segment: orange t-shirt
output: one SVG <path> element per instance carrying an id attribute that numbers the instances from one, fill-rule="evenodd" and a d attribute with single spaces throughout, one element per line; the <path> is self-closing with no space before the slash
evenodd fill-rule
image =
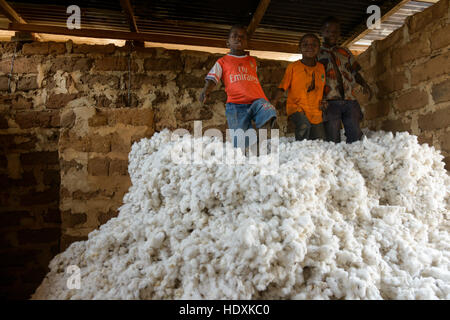
<path id="1" fill-rule="evenodd" d="M 319 107 L 323 96 L 323 92 L 325 84 L 325 67 L 320 63 L 316 63 L 314 67 L 307 66 L 299 60 L 289 65 L 286 70 L 282 82 L 278 87 L 288 91 L 287 105 L 286 108 L 288 116 L 296 112 L 304 112 L 311 124 L 318 124 L 323 121 L 322 112 Z M 312 75 L 314 71 L 315 85 L 315 89 L 309 92 L 307 90 L 312 82 Z"/>
<path id="2" fill-rule="evenodd" d="M 227 103 L 244 104 L 250 104 L 254 101 L 261 98 L 267 99 L 258 80 L 256 60 L 250 56 L 236 56 L 229 54 L 218 60 L 208 74 L 206 79 L 211 80 L 217 83 L 222 79 L 225 86 L 225 90 L 227 94 Z"/>

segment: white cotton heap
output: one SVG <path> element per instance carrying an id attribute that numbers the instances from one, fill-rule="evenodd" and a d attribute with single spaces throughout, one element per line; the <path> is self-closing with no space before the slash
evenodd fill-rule
<path id="1" fill-rule="evenodd" d="M 50 262 L 50 271 L 32 297 L 36 299 L 450 299 L 450 262 L 449 207 L 450 179 L 444 167 L 441 154 L 432 147 L 418 144 L 417 137 L 404 133 L 369 132 L 363 140 L 349 145 L 314 141 L 294 142 L 282 137 L 279 147 L 279 166 L 277 175 L 260 174 L 264 164 L 227 165 L 213 159 L 218 155 L 209 155 L 208 164 L 177 164 L 172 161 L 171 154 L 190 143 L 207 145 L 220 142 L 208 137 L 194 139 L 187 136 L 171 142 L 171 132 L 166 130 L 134 144 L 129 155 L 129 168 L 132 184 L 116 217 L 89 234 L 89 240 L 74 243 Z M 68 289 L 66 268 L 71 265 L 79 266 L 81 273 L 80 289 Z M 227 151 L 233 150 L 230 143 L 225 143 Z"/>

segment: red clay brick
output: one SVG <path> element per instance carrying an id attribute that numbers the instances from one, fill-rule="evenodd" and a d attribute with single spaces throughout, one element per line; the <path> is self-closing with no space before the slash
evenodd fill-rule
<path id="1" fill-rule="evenodd" d="M 15 117 L 15 122 L 21 127 L 19 128 L 25 129 L 34 127 L 38 127 L 40 125 L 37 119 L 37 112 L 31 111 L 33 112 L 21 112 L 17 113 Z"/>
<path id="2" fill-rule="evenodd" d="M 13 73 L 19 73 L 17 74 L 26 73 L 38 73 L 38 66 L 42 59 L 38 57 L 34 56 L 32 57 L 22 57 L 15 59 L 13 67 Z M 11 70 L 11 64 L 12 58 L 7 58 L 0 61 L 0 72 L 4 73 L 9 74 Z"/>
<path id="3" fill-rule="evenodd" d="M 112 152 L 125 153 L 129 153 L 131 149 L 131 146 L 129 142 L 124 141 L 119 133 L 116 132 L 112 134 L 111 139 L 111 150 Z"/>
<path id="4" fill-rule="evenodd" d="M 35 76 L 32 76 L 28 77 L 24 77 L 20 78 L 17 85 L 17 89 L 19 90 L 26 91 L 38 89 L 37 77 Z"/>
<path id="5" fill-rule="evenodd" d="M 8 121 L 5 114 L 0 114 L 0 129 L 8 129 L 9 127 Z"/>
<path id="6" fill-rule="evenodd" d="M 77 98 L 78 94 L 66 94 L 60 93 L 62 94 L 57 94 L 51 95 L 47 101 L 46 106 L 47 108 L 54 109 L 59 109 L 64 107 L 71 101 Z"/>
<path id="7" fill-rule="evenodd" d="M 58 170 L 46 170 L 44 173 L 43 179 L 43 183 L 46 185 L 55 185 L 59 186 L 61 181 L 60 180 L 60 171 Z"/>
<path id="8" fill-rule="evenodd" d="M 402 112 L 409 110 L 420 109 L 428 104 L 428 93 L 419 89 L 412 89 L 395 99 L 394 103 L 396 107 L 396 109 Z"/>
<path id="9" fill-rule="evenodd" d="M 148 108 L 144 109 L 134 109 L 131 114 L 132 114 L 132 122 L 131 124 L 135 126 L 149 126 L 149 127 L 153 126 L 154 114 L 153 110 L 152 110 Z"/>
<path id="10" fill-rule="evenodd" d="M 66 44 L 63 42 L 50 42 L 49 45 L 49 54 L 54 54 L 59 55 L 57 54 L 62 54 L 66 53 Z"/>
<path id="11" fill-rule="evenodd" d="M 419 116 L 419 127 L 423 130 L 427 131 L 428 130 L 434 130 L 443 128 L 447 128 L 450 124 L 450 107 L 448 107 L 429 114 Z"/>
<path id="12" fill-rule="evenodd" d="M 72 198 L 75 200 L 88 200 L 94 198 L 95 198 L 99 195 L 100 191 L 99 190 L 88 192 L 84 192 L 80 190 L 77 190 L 72 193 Z"/>
<path id="13" fill-rule="evenodd" d="M 62 228 L 67 228 L 82 224 L 86 222 L 87 221 L 87 217 L 85 213 L 73 213 L 69 210 L 65 211 L 61 211 L 62 218 Z"/>
<path id="14" fill-rule="evenodd" d="M 112 57 L 105 57 L 101 59 L 96 61 L 95 68 L 95 70 L 102 71 L 127 71 L 128 69 L 128 57 L 114 56 Z M 132 63 L 131 67 L 132 71 L 137 71 L 138 67 L 135 61 L 132 61 Z"/>
<path id="15" fill-rule="evenodd" d="M 49 52 L 49 43 L 47 42 L 33 42 L 31 43 L 25 43 L 22 48 L 22 53 L 25 55 L 47 55 Z"/>
<path id="16" fill-rule="evenodd" d="M 40 192 L 31 192 L 27 194 L 25 194 L 20 197 L 20 201 L 22 205 L 28 206 L 39 205 L 46 205 L 59 201 L 59 186 L 57 187 L 53 187 L 47 190 Z"/>
<path id="17" fill-rule="evenodd" d="M 182 71 L 183 67 L 183 64 L 181 60 L 176 58 L 162 58 L 158 59 L 152 58 L 148 58 L 144 60 L 144 69 L 147 71 L 163 71 L 167 70 L 174 71 Z"/>
<path id="18" fill-rule="evenodd" d="M 73 53 L 95 54 L 107 54 L 109 55 L 114 53 L 116 48 L 115 45 L 111 44 L 105 45 L 96 45 L 78 44 L 74 44 L 73 47 Z"/>
<path id="19" fill-rule="evenodd" d="M 102 136 L 98 134 L 96 134 L 91 137 L 91 141 L 89 150 L 90 152 L 107 153 L 111 151 L 111 136 L 109 135 Z"/>
<path id="20" fill-rule="evenodd" d="M 93 158 L 88 160 L 88 173 L 93 176 L 108 176 L 109 164 L 110 159 L 108 158 Z"/>
<path id="21" fill-rule="evenodd" d="M 1 212 L 0 215 L 0 227 L 2 228 L 9 227 L 18 226 L 20 225 L 20 221 L 24 218 L 30 218 L 31 216 L 30 212 L 24 211 L 10 211 L 6 212 Z"/>
<path id="22" fill-rule="evenodd" d="M 411 41 L 402 47 L 396 48 L 395 52 L 392 56 L 392 65 L 395 66 L 401 65 L 409 61 L 417 59 L 428 55 L 431 53 L 431 49 L 426 39 L 423 36 Z"/>
<path id="23" fill-rule="evenodd" d="M 428 61 L 422 64 L 419 64 L 411 70 L 411 84 L 415 85 L 423 81 L 435 78 L 441 75 L 450 73 L 450 52 L 445 53 L 447 54 L 442 54 L 438 56 L 434 57 Z"/>
<path id="24" fill-rule="evenodd" d="M 376 102 L 378 103 L 371 104 L 364 108 L 364 119 L 369 120 L 375 119 L 378 118 L 385 116 L 389 113 L 391 106 L 391 102 L 388 100 L 385 100 L 381 101 Z"/>
<path id="25" fill-rule="evenodd" d="M 120 80 L 117 76 L 109 75 L 88 74 L 84 74 L 80 79 L 81 83 L 86 84 L 90 87 L 92 88 L 94 85 L 98 84 L 106 86 L 108 86 L 113 89 L 119 89 L 119 86 Z"/>
<path id="26" fill-rule="evenodd" d="M 95 115 L 88 119 L 88 122 L 89 126 L 93 127 L 104 126 L 108 124 L 108 115 L 106 112 L 102 112 L 98 110 L 97 110 Z"/>
<path id="27" fill-rule="evenodd" d="M 115 159 L 110 161 L 109 171 L 109 175 L 113 176 L 114 175 L 128 175 L 128 161 L 126 160 L 121 160 Z"/>
<path id="28" fill-rule="evenodd" d="M 439 83 L 433 84 L 432 91 L 432 96 L 435 103 L 445 102 L 450 101 L 450 79 Z"/>
<path id="29" fill-rule="evenodd" d="M 387 120 L 383 122 L 381 126 L 381 130 L 395 132 L 401 132 L 406 131 L 410 132 L 411 129 L 411 125 L 410 121 L 406 122 L 407 123 L 402 122 L 399 118 L 399 120 Z"/>
<path id="30" fill-rule="evenodd" d="M 22 110 L 31 109 L 33 105 L 32 99 L 30 98 L 26 98 L 20 95 L 16 95 L 11 101 L 11 105 L 13 109 L 18 110 Z"/>
<path id="31" fill-rule="evenodd" d="M 62 171 L 66 174 L 69 169 L 73 168 L 78 171 L 79 169 L 80 171 L 83 167 L 83 164 L 76 162 L 78 161 L 73 160 L 69 161 L 61 160 L 60 166 Z"/>
<path id="32" fill-rule="evenodd" d="M 59 240 L 61 232 L 60 228 L 45 228 L 37 230 L 19 230 L 18 233 L 19 244 L 41 243 L 45 243 L 56 242 Z"/>
<path id="33" fill-rule="evenodd" d="M 41 152 L 37 152 L 25 153 L 20 155 L 21 163 L 24 165 L 42 165 L 55 164 L 59 164 L 59 160 L 58 153 L 57 151 L 39 151 Z"/>
<path id="34" fill-rule="evenodd" d="M 7 91 L 8 89 L 8 77 L 6 76 L 0 76 L 0 91 Z"/>
<path id="35" fill-rule="evenodd" d="M 48 208 L 46 212 L 42 215 L 43 219 L 44 222 L 49 223 L 61 223 L 61 214 L 59 210 L 60 209 L 56 209 Z"/>

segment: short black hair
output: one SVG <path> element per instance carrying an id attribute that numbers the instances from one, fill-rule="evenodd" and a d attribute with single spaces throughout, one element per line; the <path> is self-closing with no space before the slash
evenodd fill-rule
<path id="1" fill-rule="evenodd" d="M 323 26 L 324 28 L 326 24 L 331 23 L 335 23 L 340 25 L 341 23 L 339 19 L 337 17 L 333 16 L 329 16 L 327 17 L 323 20 L 321 25 L 323 29 Z"/>
<path id="2" fill-rule="evenodd" d="M 246 35 L 247 33 L 247 27 L 245 25 L 241 24 L 236 24 L 232 26 L 229 31 L 228 36 L 228 38 L 231 34 L 233 30 L 238 29 L 242 29 L 246 31 Z"/>
<path id="3" fill-rule="evenodd" d="M 309 38 L 315 38 L 318 42 L 319 44 L 319 48 L 321 44 L 320 38 L 316 35 L 312 33 L 308 33 L 304 35 L 300 38 L 299 43 L 299 47 L 301 47 L 301 45 L 304 40 L 304 39 Z"/>

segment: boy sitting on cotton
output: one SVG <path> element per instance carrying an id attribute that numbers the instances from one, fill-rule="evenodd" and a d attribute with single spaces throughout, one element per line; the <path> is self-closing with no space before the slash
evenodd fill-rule
<path id="1" fill-rule="evenodd" d="M 200 102 L 205 104 L 208 95 L 220 80 L 223 81 L 227 95 L 226 114 L 229 129 L 231 129 L 231 137 L 235 148 L 244 141 L 238 138 L 239 133 L 235 131 L 241 129 L 245 132 L 252 128 L 251 120 L 255 121 L 255 126 L 260 129 L 268 129 L 273 128 L 276 122 L 276 111 L 265 95 L 258 79 L 257 72 L 257 67 L 255 58 L 249 56 L 245 50 L 247 47 L 247 31 L 245 27 L 240 25 L 235 25 L 230 30 L 227 45 L 230 49 L 230 53 L 219 59 L 208 73 L 205 80 L 205 85 L 200 95 Z M 245 140 L 245 147 L 250 147 L 254 154 L 256 153 L 256 141 L 251 141 Z M 244 148 L 243 144 L 238 147 Z"/>
<path id="2" fill-rule="evenodd" d="M 325 69 L 323 65 L 317 62 L 317 56 L 319 52 L 320 44 L 319 38 L 313 34 L 306 34 L 299 40 L 299 46 L 302 59 L 288 65 L 281 83 L 275 97 L 274 102 L 275 106 L 286 90 L 288 90 L 288 95 L 286 109 L 289 120 L 294 122 L 295 128 L 295 140 L 312 139 L 310 140 L 319 139 L 325 140 L 325 131 L 323 123 L 322 112 L 326 105 L 322 100 L 325 83 Z"/>

